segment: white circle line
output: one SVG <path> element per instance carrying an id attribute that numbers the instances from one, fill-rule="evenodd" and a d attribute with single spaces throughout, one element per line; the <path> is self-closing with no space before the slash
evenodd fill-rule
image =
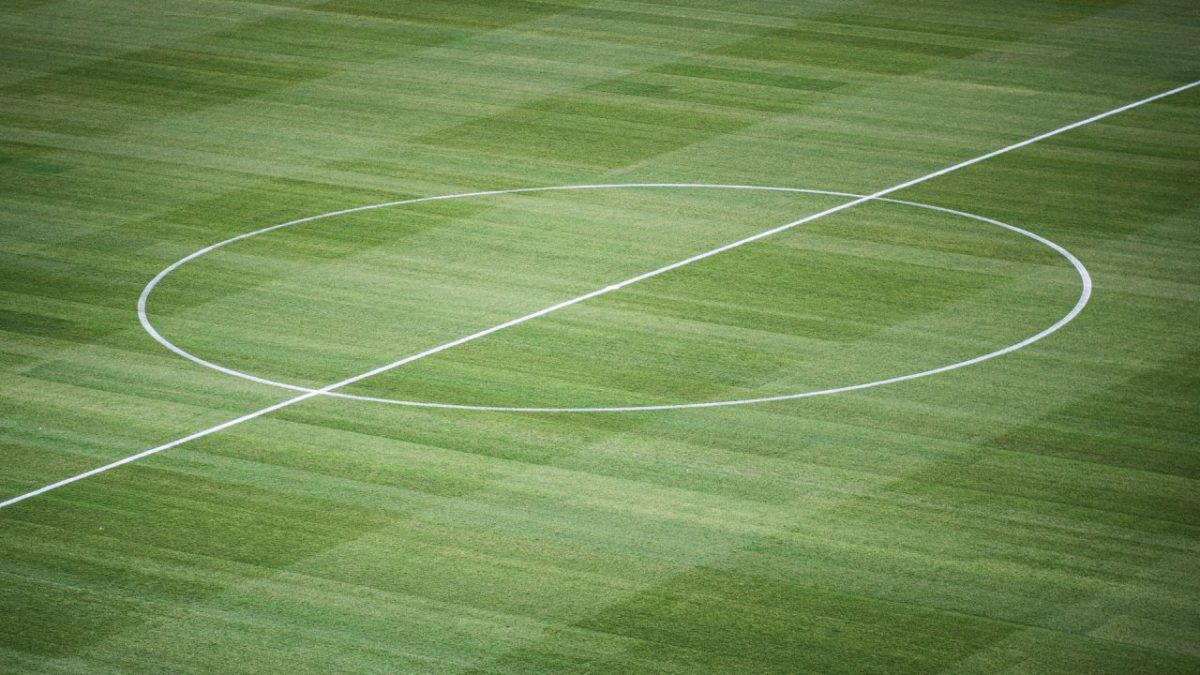
<path id="1" fill-rule="evenodd" d="M 139 297 L 137 308 L 140 324 L 152 338 L 174 353 L 194 363 L 238 378 L 293 391 L 359 401 L 426 408 L 495 412 L 552 413 L 639 412 L 734 406 L 797 399 L 857 391 L 940 374 L 980 363 L 1024 348 L 1054 333 L 1070 322 L 1084 309 L 1092 294 L 1092 280 L 1086 268 L 1079 259 L 1059 244 L 1028 230 L 990 218 L 954 209 L 904 200 L 827 190 L 730 184 L 678 183 L 614 183 L 532 187 L 482 191 L 399 200 L 339 210 L 292 220 L 228 238 L 187 255 L 160 271 L 145 287 Z M 496 406 L 417 401 L 366 396 L 302 386 L 273 380 L 223 366 L 195 355 L 179 347 L 161 335 L 149 319 L 146 308 L 150 294 L 159 283 L 182 265 L 229 244 L 290 226 L 353 213 L 418 203 L 489 196 L 557 191 L 623 189 L 630 188 L 718 189 L 783 192 L 834 196 L 896 204 L 940 212 L 994 225 L 1037 241 L 1063 256 L 1076 270 L 1081 282 L 1080 296 L 1069 312 L 1047 328 L 1018 342 L 973 358 L 918 372 L 857 384 L 790 394 L 742 399 L 638 406 L 550 407 Z M 603 292 L 619 290 L 626 284 L 613 284 L 602 288 Z"/>

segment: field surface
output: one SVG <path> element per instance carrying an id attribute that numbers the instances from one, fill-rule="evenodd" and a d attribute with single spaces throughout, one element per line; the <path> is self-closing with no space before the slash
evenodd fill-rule
<path id="1" fill-rule="evenodd" d="M 1200 656 L 1200 87 L 1163 98 L 897 192 L 829 215 L 342 386 L 337 393 L 392 402 L 313 396 L 145 458 L 0 509 L 0 673 L 1198 673 Z M 673 263 L 1200 79 L 1200 9 L 1193 0 L 780 1 L 482 0 L 78 1 L 4 0 L 0 23 L 0 502 Z M 746 405 L 623 412 L 512 412 L 403 405 L 395 401 L 474 407 L 623 408 L 784 397 L 920 373 L 1006 349 L 1070 316 L 1088 285 L 1064 253 L 1003 223 L 1069 250 L 1091 274 L 1091 299 L 1074 320 L 1024 348 L 950 372 L 851 392 Z M 489 194 L 403 203 L 300 222 L 223 245 L 172 270 L 146 295 L 143 327 L 138 297 L 161 270 L 198 250 L 251 231 L 355 207 L 481 192 L 577 185 L 610 187 Z M 173 353 L 162 344 L 255 379 L 233 377 Z"/>

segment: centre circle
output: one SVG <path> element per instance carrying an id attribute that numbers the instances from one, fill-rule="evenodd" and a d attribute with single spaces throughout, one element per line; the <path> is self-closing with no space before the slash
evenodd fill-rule
<path id="1" fill-rule="evenodd" d="M 939 206 L 875 196 L 870 200 L 954 215 L 1004 229 L 1028 238 L 1056 252 L 1072 265 L 1079 277 L 1080 293 L 1076 303 L 1066 314 L 1042 330 L 1008 346 L 968 359 L 921 371 L 870 381 L 829 388 L 754 398 L 644 405 L 579 407 L 546 407 L 474 405 L 448 402 L 414 401 L 358 395 L 337 391 L 332 385 L 317 389 L 270 379 L 230 368 L 202 358 L 183 349 L 166 338 L 154 327 L 147 311 L 148 300 L 156 286 L 183 265 L 232 243 L 292 226 L 342 215 L 427 202 L 480 198 L 503 195 L 563 191 L 636 189 L 698 189 L 778 192 L 840 197 L 858 200 L 868 198 L 864 195 L 826 190 L 765 186 L 679 183 L 629 183 L 619 184 L 572 185 L 495 190 L 406 199 L 333 211 L 273 225 L 223 240 L 187 255 L 159 272 L 143 289 L 138 302 L 139 322 L 151 337 L 174 353 L 197 364 L 235 377 L 292 391 L 359 401 L 428 408 L 499 412 L 547 413 L 623 412 L 654 411 L 729 406 L 789 400 L 849 392 L 912 380 L 966 367 L 1019 350 L 1057 331 L 1075 318 L 1085 307 L 1091 295 L 1092 283 L 1088 271 L 1079 259 L 1062 246 L 1028 230 L 983 216 Z"/>

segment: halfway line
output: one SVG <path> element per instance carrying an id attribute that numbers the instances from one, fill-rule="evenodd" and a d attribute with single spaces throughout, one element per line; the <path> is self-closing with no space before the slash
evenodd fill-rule
<path id="1" fill-rule="evenodd" d="M 919 177 L 782 225 L 601 288 L 588 293 L 409 356 L 318 389 L 309 391 L 283 401 L 156 447 L 135 454 L 0 502 L 1 509 L 33 497 L 243 423 L 306 400 L 335 390 L 505 329 L 617 290 L 627 286 L 836 213 L 970 166 L 1129 110 L 1193 88 L 1200 85 L 1198 80 L 1175 88 L 1107 111 Z"/>

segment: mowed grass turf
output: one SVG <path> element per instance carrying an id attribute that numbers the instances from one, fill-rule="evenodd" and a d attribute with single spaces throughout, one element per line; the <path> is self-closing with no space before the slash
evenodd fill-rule
<path id="1" fill-rule="evenodd" d="M 1194 332 L 1200 321 L 1200 93 L 1190 90 L 893 195 L 1001 220 L 1059 242 L 1086 263 L 1096 285 L 1090 306 L 1059 333 L 1013 354 L 935 377 L 833 396 L 740 407 L 634 413 L 508 414 L 314 399 L 0 510 L 0 671 L 18 673 L 1044 672 L 1185 673 L 1200 671 L 1200 366 Z M 804 2 L 369 2 L 19 2 L 0 7 L 0 501 L 287 399 L 290 392 L 210 371 L 168 352 L 139 327 L 135 304 L 145 284 L 167 265 L 214 242 L 277 223 L 367 204 L 486 190 L 593 183 L 721 183 L 869 193 L 1200 78 L 1200 10 L 1188 1 Z M 773 396 L 898 376 L 986 354 L 1038 332 L 1072 309 L 1080 279 L 1063 257 L 1031 240 L 983 222 L 899 204 L 865 204 L 352 385 L 347 394 L 478 405 L 557 406 L 649 405 Z M 235 243 L 178 268 L 150 296 L 147 314 L 166 338 L 203 358 L 259 376 L 316 388 L 845 201 L 832 195 L 691 188 L 628 188 L 487 196 L 398 206 L 312 221 Z"/>

